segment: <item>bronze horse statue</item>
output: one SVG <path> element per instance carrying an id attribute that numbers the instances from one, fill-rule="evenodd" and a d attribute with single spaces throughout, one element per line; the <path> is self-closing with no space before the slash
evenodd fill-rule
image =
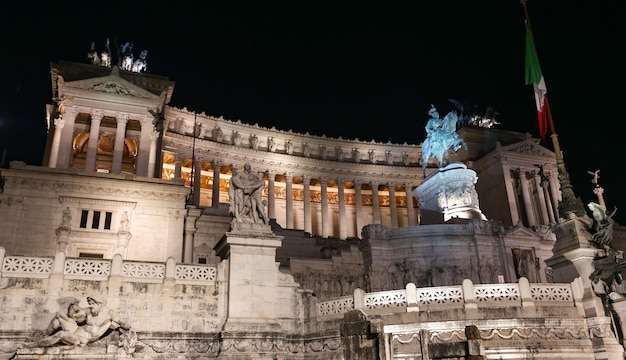
<path id="1" fill-rule="evenodd" d="M 440 127 L 437 128 L 433 135 L 426 138 L 422 144 L 422 165 L 424 179 L 426 176 L 426 167 L 430 158 L 435 158 L 440 169 L 443 165 L 443 161 L 445 157 L 445 165 L 449 165 L 449 149 L 451 149 L 455 152 L 462 147 L 466 150 L 468 149 L 465 141 L 456 134 L 456 129 L 458 118 L 456 112 L 452 111 L 445 116 Z"/>

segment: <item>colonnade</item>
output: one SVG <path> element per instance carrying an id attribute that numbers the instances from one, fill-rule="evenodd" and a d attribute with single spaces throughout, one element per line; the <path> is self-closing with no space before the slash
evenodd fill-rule
<path id="1" fill-rule="evenodd" d="M 105 114 L 109 116 L 114 116 L 116 122 L 114 147 L 110 172 L 116 174 L 121 173 L 125 141 L 127 137 L 127 125 L 130 119 L 138 118 L 141 125 L 141 129 L 138 139 L 138 150 L 136 154 L 135 169 L 135 175 L 153 177 L 155 169 L 158 133 L 154 128 L 151 116 L 118 112 L 114 114 Z M 54 131 L 48 161 L 48 168 L 67 168 L 72 167 L 72 161 L 74 153 L 73 145 L 76 132 L 76 118 L 80 112 L 78 108 L 66 106 L 63 114 L 58 118 L 54 120 Z M 98 144 L 100 137 L 102 120 L 105 115 L 102 110 L 92 109 L 89 113 L 90 119 L 88 147 L 85 164 L 85 171 L 97 171 L 96 164 Z"/>
<path id="2" fill-rule="evenodd" d="M 514 224 L 518 223 L 521 219 L 526 219 L 524 224 L 528 227 L 535 227 L 541 225 L 547 225 L 556 224 L 558 217 L 558 204 L 560 200 L 560 195 L 558 179 L 550 173 L 544 173 L 543 168 L 540 172 L 534 169 L 515 168 L 505 167 L 505 171 L 509 171 L 512 175 L 511 181 L 506 183 L 511 212 L 512 222 Z"/>
<path id="3" fill-rule="evenodd" d="M 365 181 L 361 179 L 331 178 L 326 175 L 309 174 L 307 173 L 299 174 L 293 171 L 286 171 L 282 172 L 275 169 L 266 169 L 262 171 L 267 178 L 266 182 L 267 194 L 267 211 L 269 218 L 275 219 L 287 229 L 295 229 L 294 178 L 299 177 L 302 181 L 302 196 L 303 226 L 301 230 L 313 234 L 312 217 L 312 202 L 311 181 L 319 182 L 319 207 L 321 215 L 321 233 L 316 235 L 323 237 L 337 237 L 344 239 L 348 237 L 348 226 L 355 226 L 358 235 L 361 228 L 372 221 L 364 216 L 363 192 L 362 188 L 365 184 L 371 186 L 371 205 L 373 216 L 373 223 L 378 224 L 383 223 L 379 193 L 379 186 L 384 186 L 388 188 L 389 206 L 390 219 L 386 219 L 393 229 L 400 226 L 397 203 L 396 186 L 404 187 L 406 200 L 406 212 L 407 220 L 402 222 L 410 226 L 417 225 L 416 210 L 413 206 L 412 184 L 410 182 L 400 183 L 391 181 L 385 182 L 378 180 Z M 211 192 L 211 207 L 218 208 L 220 201 L 220 180 L 223 175 L 220 170 L 224 164 L 218 160 L 208 160 L 212 165 L 213 186 Z M 194 165 L 193 184 L 193 198 L 194 204 L 199 205 L 201 200 L 201 181 L 202 165 L 206 161 L 198 160 Z M 329 182 L 337 186 L 337 198 L 336 202 L 338 234 L 333 232 L 331 219 L 329 193 Z M 277 219 L 277 178 L 280 174 L 280 180 L 284 179 L 285 199 L 285 206 L 284 219 Z M 346 183 L 351 183 L 354 189 L 354 224 L 349 223 L 347 214 Z M 181 157 L 175 157 L 174 178 L 181 178 L 183 169 Z"/>

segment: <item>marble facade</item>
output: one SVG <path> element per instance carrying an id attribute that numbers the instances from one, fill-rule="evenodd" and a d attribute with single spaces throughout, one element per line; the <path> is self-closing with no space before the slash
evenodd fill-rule
<path id="1" fill-rule="evenodd" d="M 457 357 L 619 359 L 625 352 L 614 329 L 620 321 L 607 316 L 588 279 L 596 251 L 588 244 L 593 226 L 588 218 L 563 218 L 557 211 L 561 200 L 555 155 L 528 134 L 471 126 L 458 129 L 469 149 L 451 155 L 451 161 L 470 174 L 463 182 L 476 188 L 465 205 L 481 216 L 451 216 L 435 222 L 421 221 L 416 190 L 440 172 L 432 163 L 423 179 L 420 145 L 382 143 L 303 134 L 214 117 L 168 106 L 175 85 L 169 78 L 92 65 L 61 62 L 52 64 L 53 98 L 68 99 L 59 106 L 48 105 L 50 133 L 42 167 L 13 162 L 9 169 L 1 169 L 0 219 L 0 281 L 2 313 L 0 317 L 0 355 L 20 359 L 58 358 L 141 359 L 344 359 L 370 355 L 380 359 L 430 359 L 446 349 L 458 351 Z M 83 305 L 91 294 L 98 294 L 130 324 L 136 338 L 130 347 L 128 338 L 114 332 L 85 347 L 24 347 L 25 342 L 41 338 L 52 317 L 73 302 Z M 262 195 L 269 224 L 232 223 L 228 208 L 231 171 L 246 164 L 262 174 L 266 184 Z"/>

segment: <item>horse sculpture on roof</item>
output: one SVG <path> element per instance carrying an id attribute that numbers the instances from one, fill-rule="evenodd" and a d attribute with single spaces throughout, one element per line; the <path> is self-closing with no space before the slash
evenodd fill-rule
<path id="1" fill-rule="evenodd" d="M 426 167 L 430 158 L 436 158 L 438 167 L 443 167 L 443 160 L 445 157 L 445 164 L 449 165 L 449 148 L 455 152 L 462 147 L 467 151 L 467 144 L 456 132 L 458 117 L 455 111 L 451 111 L 442 119 L 439 118 L 439 114 L 432 104 L 428 113 L 431 117 L 426 126 L 427 137 L 422 144 L 422 160 L 423 176 L 426 177 Z"/>

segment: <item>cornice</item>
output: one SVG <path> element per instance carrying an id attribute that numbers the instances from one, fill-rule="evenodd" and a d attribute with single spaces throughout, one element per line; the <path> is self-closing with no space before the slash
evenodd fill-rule
<path id="1" fill-rule="evenodd" d="M 94 182 L 86 181 L 77 183 L 75 178 L 67 181 L 59 180 L 58 176 L 51 175 L 50 179 L 42 178 L 31 178 L 25 177 L 5 176 L 4 182 L 9 188 L 18 189 L 26 189 L 53 192 L 62 196 L 59 198 L 70 199 L 62 194 L 88 194 L 89 197 L 107 195 L 116 198 L 122 198 L 127 199 L 134 198 L 175 201 L 184 201 L 186 197 L 188 190 L 182 186 L 176 187 L 176 191 L 164 191 L 162 185 L 155 184 L 154 189 L 145 186 L 145 183 L 141 183 L 134 187 L 132 182 L 125 186 L 121 186 L 114 182 Z"/>

